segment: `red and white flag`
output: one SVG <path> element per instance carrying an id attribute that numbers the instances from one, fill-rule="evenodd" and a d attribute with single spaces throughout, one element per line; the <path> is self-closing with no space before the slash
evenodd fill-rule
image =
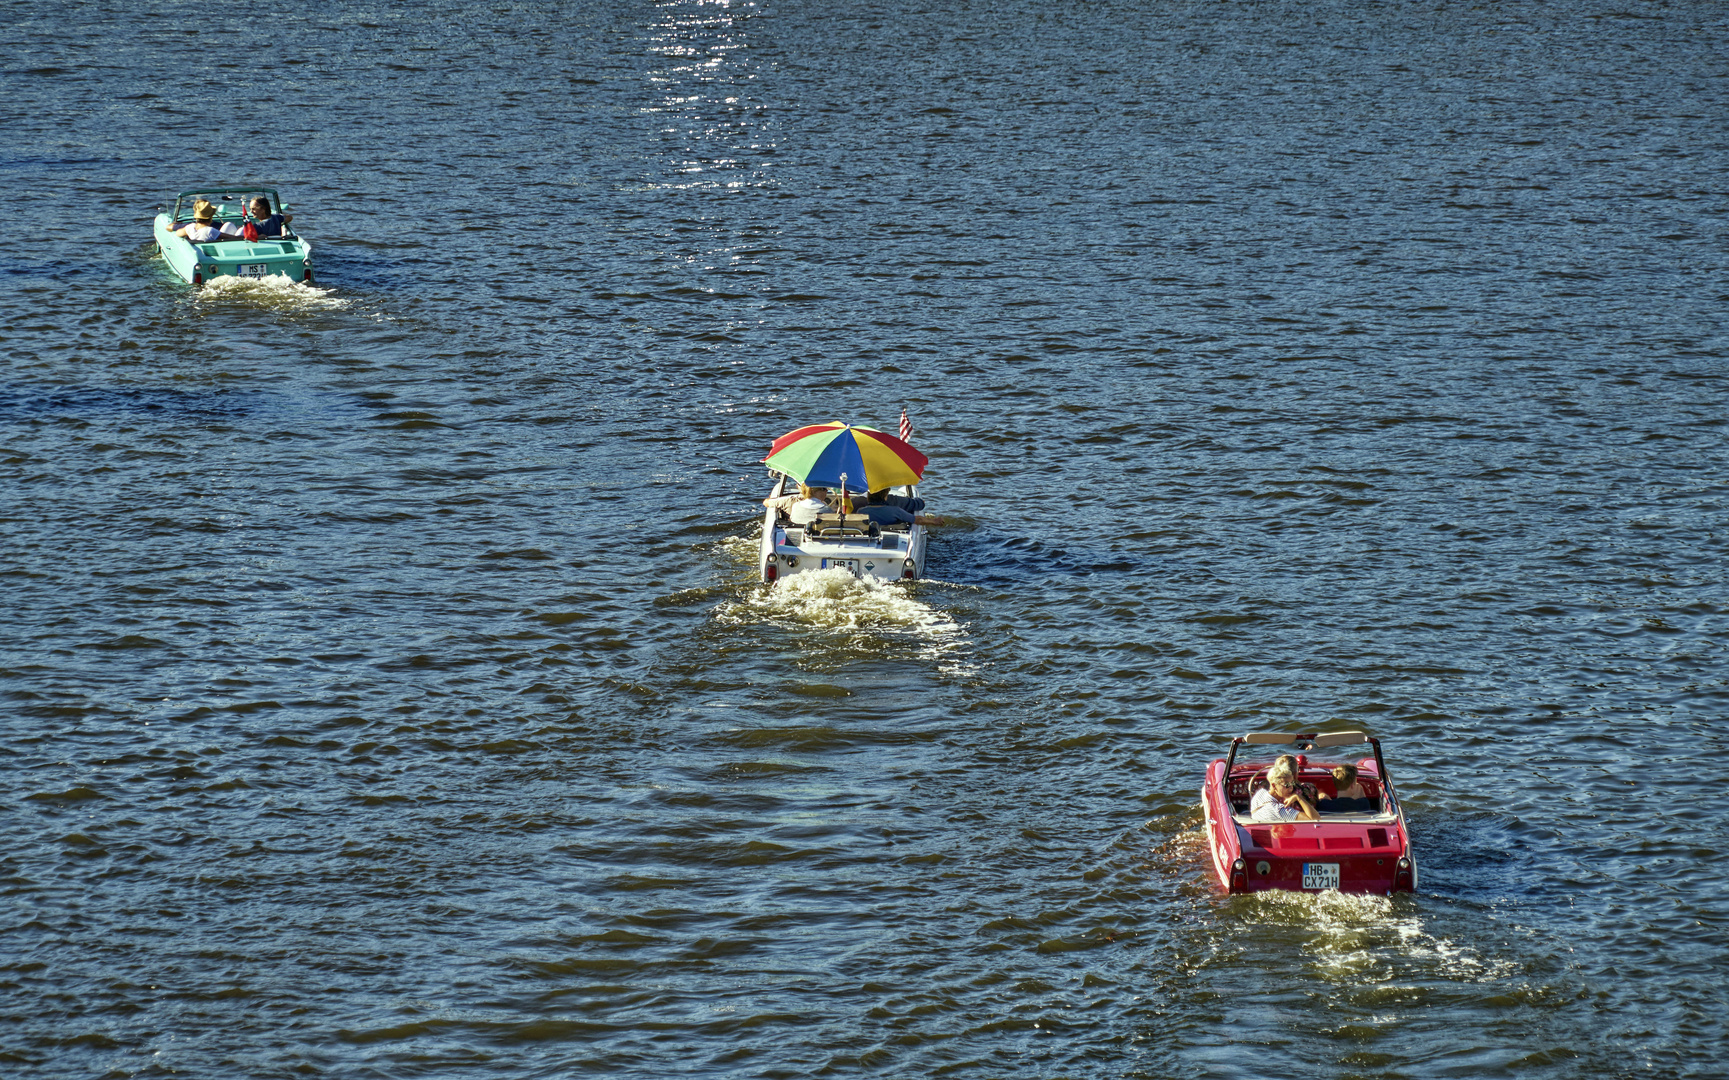
<path id="1" fill-rule="evenodd" d="M 898 434 L 900 439 L 904 442 L 910 441 L 912 429 L 906 408 L 903 406 L 899 424 Z"/>

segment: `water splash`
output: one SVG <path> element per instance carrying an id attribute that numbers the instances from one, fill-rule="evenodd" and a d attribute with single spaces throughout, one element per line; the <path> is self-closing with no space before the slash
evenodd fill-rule
<path id="1" fill-rule="evenodd" d="M 952 617 L 912 596 L 907 585 L 855 577 L 845 569 L 828 569 L 791 575 L 770 586 L 753 589 L 737 600 L 720 605 L 715 614 L 724 621 L 735 623 L 765 620 L 828 628 L 854 629 L 877 628 L 908 628 L 934 635 L 947 635 L 959 630 Z"/>
<path id="2" fill-rule="evenodd" d="M 194 295 L 195 302 L 203 304 L 218 303 L 239 303 L 280 311 L 344 309 L 350 305 L 350 300 L 333 297 L 334 289 L 321 288 L 309 283 L 294 281 L 282 274 L 259 278 L 245 278 L 230 276 L 216 277 L 205 283 Z"/>

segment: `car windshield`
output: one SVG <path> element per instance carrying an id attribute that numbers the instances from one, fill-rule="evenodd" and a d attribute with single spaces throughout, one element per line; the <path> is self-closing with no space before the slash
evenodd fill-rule
<path id="1" fill-rule="evenodd" d="M 1249 765 L 1265 767 L 1284 754 L 1302 755 L 1311 766 L 1323 763 L 1356 763 L 1374 757 L 1374 749 L 1362 731 L 1340 731 L 1315 734 L 1252 733 L 1244 737 L 1244 741 L 1236 746 L 1233 765 L 1233 772 Z"/>
<path id="2" fill-rule="evenodd" d="M 202 199 L 207 200 L 216 206 L 216 221 L 240 221 L 244 210 L 256 198 L 262 196 L 268 200 L 273 211 L 280 209 L 274 189 L 239 187 L 180 193 L 177 202 L 176 220 L 190 220 L 197 200 Z"/>

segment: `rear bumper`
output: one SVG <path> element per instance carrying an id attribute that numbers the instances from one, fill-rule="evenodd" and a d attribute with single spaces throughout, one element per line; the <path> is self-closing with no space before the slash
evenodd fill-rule
<path id="1" fill-rule="evenodd" d="M 772 558 L 778 563 L 780 578 L 832 569 L 843 569 L 860 578 L 868 577 L 884 581 L 904 580 L 908 560 L 903 553 L 890 553 L 875 549 L 854 549 L 831 546 L 795 547 L 782 545 L 776 547 Z"/>
<path id="2" fill-rule="evenodd" d="M 1341 881 L 1338 889 L 1305 889 L 1303 883 L 1304 861 L 1262 858 L 1251 851 L 1244 853 L 1246 888 L 1232 888 L 1232 892 L 1258 893 L 1271 891 L 1304 892 L 1336 891 L 1344 894 L 1365 895 L 1390 895 L 1396 892 L 1414 892 L 1414 874 L 1400 875 L 1393 872 L 1393 860 L 1389 859 L 1386 866 L 1372 869 L 1351 866 L 1339 859 Z M 1330 863 L 1336 861 L 1323 858 L 1309 861 Z M 1268 863 L 1268 870 L 1262 873 L 1260 866 Z"/>
<path id="3" fill-rule="evenodd" d="M 921 576 L 926 536 L 922 526 L 915 526 L 906 534 L 884 534 L 882 538 L 835 541 L 813 540 L 798 544 L 786 543 L 786 529 L 765 522 L 763 540 L 760 546 L 760 579 L 766 581 L 834 569 L 843 569 L 857 577 L 887 582 L 916 579 Z"/>
<path id="4" fill-rule="evenodd" d="M 203 276 L 207 280 L 215 276 L 258 277 L 285 276 L 297 281 L 304 279 L 310 262 L 310 245 L 264 242 L 249 244 L 242 242 L 228 242 L 219 244 L 194 245 L 199 250 L 199 260 L 204 266 Z"/>

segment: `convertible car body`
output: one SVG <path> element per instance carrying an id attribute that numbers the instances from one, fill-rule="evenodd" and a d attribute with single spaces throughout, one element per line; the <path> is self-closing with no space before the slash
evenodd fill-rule
<path id="1" fill-rule="evenodd" d="M 1219 883 L 1231 893 L 1338 890 L 1346 893 L 1379 894 L 1415 891 L 1419 877 L 1403 813 L 1384 763 L 1379 740 L 1357 730 L 1318 734 L 1253 733 L 1233 738 L 1229 755 L 1210 764 L 1201 790 L 1209 849 Z M 1317 788 L 1319 821 L 1267 821 L 1251 818 L 1250 803 L 1257 780 L 1264 778 L 1276 759 L 1275 747 L 1296 757 L 1299 782 Z M 1336 800 L 1332 767 L 1339 764 L 1355 765 L 1366 798 L 1353 804 Z M 1326 761 L 1309 757 L 1310 751 L 1331 751 Z"/>
<path id="2" fill-rule="evenodd" d="M 249 241 L 233 239 L 196 243 L 171 231 L 192 221 L 196 200 L 203 199 L 216 205 L 215 226 L 243 224 L 243 210 L 254 196 L 262 195 L 269 199 L 271 207 L 282 208 L 275 189 L 253 185 L 235 185 L 187 190 L 178 194 L 172 208 L 164 208 L 154 219 L 154 236 L 161 257 L 182 280 L 197 285 L 222 276 L 249 278 L 284 276 L 295 282 L 312 282 L 311 245 L 286 226 L 281 236 Z"/>
<path id="3" fill-rule="evenodd" d="M 889 581 L 910 580 L 920 578 L 928 532 L 922 524 L 878 525 L 861 514 L 826 514 L 805 525 L 794 524 L 785 512 L 767 508 L 763 517 L 759 554 L 760 579 L 768 584 L 797 574 L 828 569 L 844 569 L 855 577 Z M 769 497 L 778 498 L 796 490 L 790 478 L 779 474 Z M 891 494 L 916 499 L 916 487 L 891 488 Z"/>

